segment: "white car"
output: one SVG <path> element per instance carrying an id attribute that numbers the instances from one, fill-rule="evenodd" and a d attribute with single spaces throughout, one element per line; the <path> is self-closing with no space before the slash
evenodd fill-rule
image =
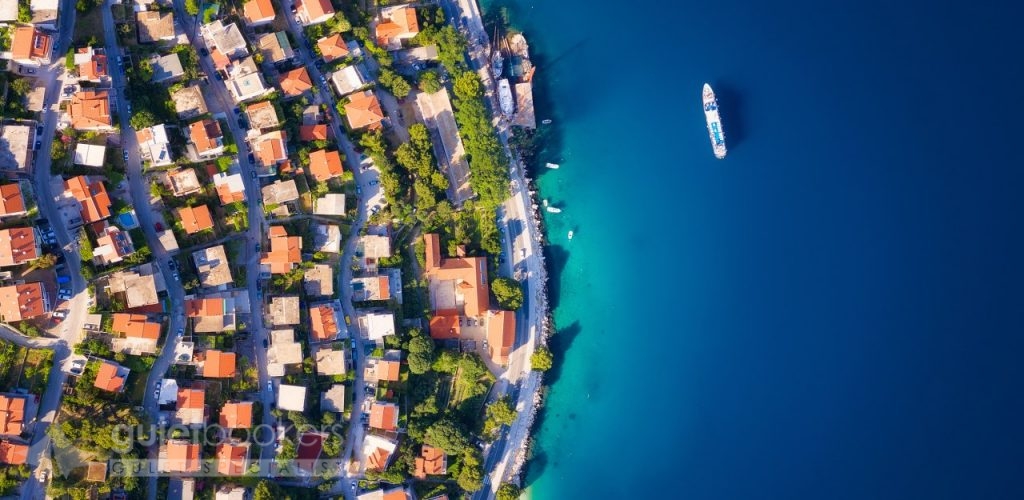
<path id="1" fill-rule="evenodd" d="M 71 362 L 71 366 L 69 369 L 70 374 L 79 375 L 83 373 L 85 365 L 86 364 L 84 359 L 76 359 Z"/>
<path id="2" fill-rule="evenodd" d="M 71 299 L 71 295 L 69 291 L 67 291 L 61 290 L 58 295 L 58 299 L 63 300 L 69 300 Z"/>

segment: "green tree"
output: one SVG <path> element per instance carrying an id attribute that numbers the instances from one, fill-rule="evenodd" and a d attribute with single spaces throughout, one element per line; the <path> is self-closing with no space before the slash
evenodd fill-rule
<path id="1" fill-rule="evenodd" d="M 44 269 L 52 267 L 56 264 L 57 258 L 54 254 L 47 253 L 32 261 L 29 267 L 29 271 L 36 269 Z"/>
<path id="2" fill-rule="evenodd" d="M 253 500 L 279 500 L 286 497 L 282 488 L 274 482 L 264 479 L 260 479 L 253 492 Z"/>
<path id="3" fill-rule="evenodd" d="M 482 487 L 484 474 L 480 452 L 474 448 L 470 448 L 464 455 L 459 473 L 456 479 L 457 484 L 464 490 L 468 492 L 478 491 Z"/>
<path id="4" fill-rule="evenodd" d="M 496 493 L 496 500 L 518 500 L 522 493 L 519 487 L 510 483 L 502 483 L 499 487 Z"/>
<path id="5" fill-rule="evenodd" d="M 517 281 L 513 279 L 504 277 L 494 279 L 491 285 L 491 289 L 495 296 L 499 305 L 503 309 L 513 311 L 519 309 L 522 305 L 524 300 L 524 296 L 521 284 Z"/>
<path id="6" fill-rule="evenodd" d="M 410 371 L 415 374 L 419 375 L 430 371 L 432 364 L 432 356 L 428 353 L 410 353 L 407 359 Z"/>
<path id="7" fill-rule="evenodd" d="M 464 428 L 452 419 L 446 417 L 439 420 L 426 429 L 424 440 L 425 444 L 443 449 L 447 454 L 452 455 L 461 453 L 470 447 L 469 438 Z"/>
<path id="8" fill-rule="evenodd" d="M 196 0 L 185 0 L 185 9 L 188 14 L 194 16 L 199 13 L 199 7 Z"/>
<path id="9" fill-rule="evenodd" d="M 484 428 L 484 433 L 489 434 L 504 425 L 511 425 L 514 421 L 516 417 L 516 412 L 509 396 L 504 396 L 487 406 L 485 413 L 486 417 Z"/>
<path id="10" fill-rule="evenodd" d="M 91 262 L 94 256 L 92 244 L 83 227 L 79 233 L 79 251 L 81 260 L 87 262 Z"/>
<path id="11" fill-rule="evenodd" d="M 150 127 L 156 124 L 156 119 L 152 112 L 147 109 L 139 109 L 133 113 L 130 119 L 130 123 L 133 129 L 139 130 Z"/>
<path id="12" fill-rule="evenodd" d="M 542 371 L 546 371 L 552 368 L 553 364 L 553 356 L 550 350 L 545 346 L 540 345 L 535 348 L 533 353 L 531 356 L 531 366 L 533 370 Z"/>
<path id="13" fill-rule="evenodd" d="M 31 91 L 32 86 L 29 81 L 25 78 L 15 78 L 11 83 L 11 89 L 16 93 L 20 95 L 24 95 Z"/>
<path id="14" fill-rule="evenodd" d="M 453 84 L 453 90 L 456 97 L 460 99 L 474 99 L 479 98 L 482 94 L 482 84 L 477 74 L 469 71 L 463 71 L 455 76 Z"/>
<path id="15" fill-rule="evenodd" d="M 435 70 L 426 70 L 419 74 L 418 86 L 420 90 L 429 94 L 435 93 L 441 90 L 442 86 L 440 78 Z"/>

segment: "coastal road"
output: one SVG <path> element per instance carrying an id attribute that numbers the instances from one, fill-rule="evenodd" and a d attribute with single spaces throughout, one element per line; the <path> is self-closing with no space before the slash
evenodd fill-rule
<path id="1" fill-rule="evenodd" d="M 479 7 L 475 0 L 448 0 L 442 4 L 449 19 L 464 19 L 463 30 L 467 37 L 470 65 L 479 75 L 484 85 L 498 134 L 510 162 L 511 196 L 503 203 L 499 215 L 504 231 L 509 270 L 518 275 L 524 288 L 524 305 L 517 314 L 517 330 L 515 347 L 509 358 L 509 365 L 492 395 L 494 399 L 509 393 L 516 402 L 517 418 L 487 450 L 484 466 L 488 472 L 483 489 L 475 495 L 475 499 L 487 499 L 493 497 L 501 483 L 509 480 L 518 474 L 525 452 L 525 445 L 534 415 L 533 409 L 541 384 L 541 374 L 530 371 L 529 359 L 538 343 L 542 341 L 548 307 L 545 289 L 547 276 L 540 244 L 542 239 L 529 190 L 525 167 L 513 153 L 507 141 L 511 132 L 508 120 L 501 116 L 497 100 L 496 83 L 489 69 L 488 58 L 492 52 Z"/>
<path id="2" fill-rule="evenodd" d="M 260 253 L 255 251 L 256 246 L 269 247 L 262 241 L 267 229 L 267 223 L 263 211 L 261 185 L 257 175 L 255 166 L 246 161 L 250 152 L 246 139 L 246 130 L 241 129 L 238 123 L 239 116 L 234 112 L 236 106 L 224 82 L 211 78 L 206 78 L 209 82 L 205 94 L 210 112 L 216 116 L 222 114 L 238 148 L 238 162 L 241 168 L 245 188 L 248 211 L 249 227 L 245 233 L 246 247 L 247 289 L 250 300 L 251 312 L 248 325 L 256 358 L 253 362 L 258 371 L 259 387 L 256 397 L 263 405 L 262 423 L 269 426 L 274 424 L 270 403 L 275 402 L 275 391 L 268 389 L 268 384 L 273 384 L 267 370 L 267 349 L 263 347 L 265 340 L 269 346 L 269 333 L 264 325 L 263 305 L 261 288 Z M 188 15 L 184 8 L 184 0 L 174 0 L 175 18 L 183 20 L 182 25 L 196 51 L 207 47 L 204 39 L 198 35 L 198 18 Z M 272 446 L 261 447 L 260 458 L 265 472 L 269 473 L 269 464 L 273 461 L 276 451 Z M 208 77 L 212 77 L 216 71 L 210 57 L 199 57 L 201 69 Z"/>

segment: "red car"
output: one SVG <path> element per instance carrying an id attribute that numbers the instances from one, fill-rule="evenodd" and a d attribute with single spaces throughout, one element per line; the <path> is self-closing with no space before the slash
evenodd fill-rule
<path id="1" fill-rule="evenodd" d="M 156 222 L 154 226 L 156 231 L 160 232 L 164 230 L 162 223 L 158 222 Z"/>

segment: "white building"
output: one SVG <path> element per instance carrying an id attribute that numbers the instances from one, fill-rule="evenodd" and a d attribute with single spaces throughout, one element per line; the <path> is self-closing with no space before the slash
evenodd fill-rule
<path id="1" fill-rule="evenodd" d="M 303 412 L 304 408 L 307 387 L 299 386 L 280 384 L 278 388 L 277 402 L 278 408 L 282 410 Z"/>
<path id="2" fill-rule="evenodd" d="M 384 337 L 395 334 L 394 314 L 390 312 L 371 312 L 363 315 L 361 319 L 367 339 L 378 344 L 383 343 Z"/>
<path id="3" fill-rule="evenodd" d="M 102 167 L 104 163 L 105 153 L 105 146 L 79 143 L 76 147 L 74 154 L 74 164 L 93 167 Z"/>

